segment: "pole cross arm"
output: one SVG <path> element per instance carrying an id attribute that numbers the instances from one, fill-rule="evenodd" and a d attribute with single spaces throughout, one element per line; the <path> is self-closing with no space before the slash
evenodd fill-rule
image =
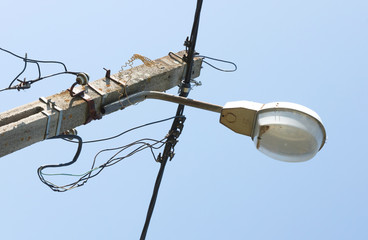
<path id="1" fill-rule="evenodd" d="M 149 64 L 143 64 L 121 72 L 111 75 L 107 72 L 106 77 L 100 79 L 83 86 L 75 86 L 71 91 L 66 90 L 46 98 L 41 98 L 37 101 L 0 113 L 0 157 L 4 156 L 43 140 L 60 134 L 66 131 L 82 125 L 89 121 L 91 117 L 91 111 L 93 110 L 94 115 L 93 119 L 97 119 L 101 114 L 102 107 L 135 94 L 145 91 L 156 91 L 160 92 L 168 90 L 180 84 L 185 74 L 186 63 L 180 59 L 185 55 L 185 51 L 177 52 L 175 57 L 171 56 L 166 56 L 153 61 Z M 202 63 L 202 58 L 195 58 L 191 76 L 194 78 L 199 77 Z M 83 92 L 83 96 L 79 95 L 80 92 Z"/>

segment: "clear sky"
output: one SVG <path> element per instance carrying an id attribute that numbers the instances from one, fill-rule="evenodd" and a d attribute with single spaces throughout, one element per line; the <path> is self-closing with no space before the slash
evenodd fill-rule
<path id="1" fill-rule="evenodd" d="M 234 61 L 239 66 L 236 73 L 222 73 L 204 65 L 199 79 L 203 85 L 192 90 L 190 98 L 221 105 L 229 101 L 246 100 L 264 103 L 279 101 L 295 102 L 307 106 L 319 114 L 327 130 L 328 140 L 325 146 L 312 160 L 301 163 L 288 163 L 272 160 L 258 151 L 249 137 L 238 135 L 220 124 L 218 114 L 190 108 L 185 108 L 185 127 L 177 145 L 175 158 L 167 165 L 147 239 L 280 239 L 284 240 L 325 239 L 368 239 L 368 164 L 367 160 L 368 78 L 368 0 L 263 0 L 259 1 L 237 0 L 232 1 L 204 0 L 196 51 L 204 55 Z M 103 66 L 115 72 L 135 53 L 154 59 L 182 50 L 184 41 L 191 31 L 196 1 L 180 0 L 106 1 L 25 1 L 3 0 L 0 3 L 1 47 L 22 55 L 27 52 L 30 58 L 62 61 L 73 71 L 85 71 L 94 80 L 104 77 Z M 47 140 L 1 158 L 0 239 L 139 239 L 159 165 L 153 159 L 149 151 L 139 153 L 104 171 L 84 186 L 65 193 L 55 193 L 39 181 L 36 171 L 40 165 L 68 162 L 73 156 L 76 146 L 59 140 Z M 79 134 L 85 140 L 111 136 L 138 125 L 173 116 L 177 105 L 153 100 L 148 100 L 139 104 L 79 128 Z M 61 76 L 35 84 L 27 91 L 9 91 L 0 93 L 0 112 L 10 109 L 69 88 L 74 81 L 72 76 Z M 140 130 L 110 142 L 85 146 L 78 163 L 62 172 L 81 173 L 88 170 L 97 151 L 105 148 L 121 146 L 143 137 L 159 139 L 165 136 L 171 125 L 167 122 Z M 22 62 L 0 51 L 0 88 L 5 88 L 22 68 Z M 36 76 L 36 70 L 34 66 L 23 75 L 29 78 Z M 57 66 L 45 66 L 45 73 L 58 70 Z"/>

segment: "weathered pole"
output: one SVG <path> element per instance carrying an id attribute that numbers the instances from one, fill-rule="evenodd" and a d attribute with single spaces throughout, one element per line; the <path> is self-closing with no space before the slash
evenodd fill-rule
<path id="1" fill-rule="evenodd" d="M 185 73 L 186 64 L 178 57 L 171 55 L 153 61 L 149 64 L 145 64 L 114 74 L 110 76 L 108 70 L 105 77 L 83 86 L 78 85 L 70 90 L 66 90 L 46 98 L 42 97 L 37 101 L 0 113 L 0 157 L 4 156 L 43 140 L 60 134 L 66 131 L 87 123 L 91 120 L 100 118 L 102 107 L 126 97 L 144 91 L 164 91 L 179 85 L 181 82 Z M 192 78 L 199 77 L 202 62 L 202 58 L 195 58 L 192 73 Z M 186 53 L 183 51 L 175 54 L 181 57 Z M 70 91 L 72 91 L 74 96 L 71 96 Z"/>

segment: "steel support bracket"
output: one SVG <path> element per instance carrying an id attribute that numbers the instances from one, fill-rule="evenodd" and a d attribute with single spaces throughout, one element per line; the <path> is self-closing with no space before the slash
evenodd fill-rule
<path id="1" fill-rule="evenodd" d="M 73 84 L 71 88 L 67 90 L 69 91 L 71 96 L 74 97 L 79 97 L 85 101 L 87 103 L 88 107 L 88 114 L 86 120 L 84 124 L 87 124 L 93 120 L 98 120 L 102 118 L 102 115 L 97 113 L 95 106 L 95 102 L 94 101 L 90 96 L 86 94 L 84 90 L 78 93 L 76 93 L 74 92 L 74 88 L 76 84 Z"/>
<path id="2" fill-rule="evenodd" d="M 60 135 L 61 124 L 63 115 L 63 111 L 60 107 L 56 106 L 55 102 L 51 102 L 53 101 L 51 99 L 47 100 L 45 97 L 41 97 L 38 99 L 42 102 L 46 104 L 47 108 L 48 109 L 41 112 L 47 117 L 47 124 L 45 132 L 45 140 L 47 137 L 48 139 L 50 127 L 49 129 L 50 123 L 50 117 L 54 111 L 58 112 L 58 116 L 57 125 L 55 133 L 55 137 L 56 136 Z M 47 111 L 51 111 L 51 114 L 47 112 Z"/>

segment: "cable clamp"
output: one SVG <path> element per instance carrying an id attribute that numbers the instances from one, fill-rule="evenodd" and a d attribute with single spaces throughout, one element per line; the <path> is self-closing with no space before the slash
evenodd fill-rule
<path id="1" fill-rule="evenodd" d="M 162 157 L 160 152 L 159 154 L 155 160 L 157 161 L 155 162 L 162 163 Z"/>
<path id="2" fill-rule="evenodd" d="M 97 112 L 95 106 L 94 100 L 88 95 L 87 95 L 83 89 L 81 92 L 77 93 L 74 92 L 74 87 L 78 84 L 77 82 L 73 84 L 71 88 L 68 89 L 69 92 L 71 97 L 79 97 L 85 101 L 87 103 L 88 107 L 88 115 L 86 120 L 84 124 L 87 124 L 93 120 L 98 120 L 102 118 L 102 115 L 98 113 Z"/>
<path id="3" fill-rule="evenodd" d="M 55 133 L 55 137 L 56 136 L 60 135 L 61 124 L 63 115 L 63 110 L 59 107 L 55 104 L 57 103 L 51 101 L 51 99 L 49 99 L 49 100 L 44 97 L 40 97 L 39 100 L 47 105 L 47 110 L 55 111 L 58 112 L 58 118 L 57 125 Z M 48 121 L 46 129 L 45 139 L 48 138 L 49 134 L 49 128 L 50 116 L 52 116 L 45 111 L 41 112 L 48 117 Z"/>
<path id="4" fill-rule="evenodd" d="M 49 133 L 50 119 L 50 113 L 49 115 L 46 111 L 42 111 L 42 115 L 43 114 L 47 117 L 47 121 L 44 137 L 44 139 L 47 139 L 49 137 Z"/>
<path id="5" fill-rule="evenodd" d="M 18 79 L 16 80 L 21 83 L 17 84 L 19 85 L 14 86 L 18 91 L 27 89 L 31 88 L 31 82 L 25 80 L 27 79 L 25 77 L 23 81 L 22 81 Z"/>
<path id="6" fill-rule="evenodd" d="M 111 77 L 111 70 L 109 69 L 104 68 L 104 69 L 106 72 L 105 76 L 106 82 L 107 85 L 111 84 L 109 82 L 110 80 L 119 85 L 122 86 L 123 90 L 126 88 L 126 84 L 125 84 L 122 82 L 116 79 Z"/>
<path id="7" fill-rule="evenodd" d="M 183 45 L 188 48 L 191 47 L 192 43 L 189 39 L 189 36 L 187 36 L 186 40 L 185 40 Z"/>
<path id="8" fill-rule="evenodd" d="M 99 90 L 95 87 L 88 83 L 87 84 L 85 87 L 85 92 L 88 93 L 88 89 L 91 89 L 101 97 L 101 106 L 103 106 L 106 98 L 106 94 L 105 94 Z"/>

